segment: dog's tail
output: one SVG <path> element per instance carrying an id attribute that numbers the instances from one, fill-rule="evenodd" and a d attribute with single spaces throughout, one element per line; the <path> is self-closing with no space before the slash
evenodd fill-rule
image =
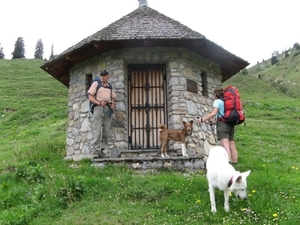
<path id="1" fill-rule="evenodd" d="M 165 124 L 161 124 L 157 127 L 159 128 L 159 132 L 163 132 L 162 131 L 167 129 L 167 128 Z"/>

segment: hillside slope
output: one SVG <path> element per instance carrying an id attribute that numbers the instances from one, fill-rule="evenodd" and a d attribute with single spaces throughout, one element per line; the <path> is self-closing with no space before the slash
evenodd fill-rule
<path id="1" fill-rule="evenodd" d="M 38 141 L 42 142 L 48 139 L 55 139 L 57 136 L 64 139 L 66 128 L 67 114 L 68 92 L 67 88 L 41 69 L 40 66 L 43 62 L 42 60 L 30 59 L 20 59 L 16 60 L 0 60 L 0 94 L 1 98 L 0 111 L 1 112 L 0 119 L 0 157 L 4 160 L 12 155 L 13 151 L 18 151 L 30 144 Z"/>
<path id="2" fill-rule="evenodd" d="M 251 169 L 248 186 L 248 201 L 239 201 L 232 195 L 230 213 L 223 211 L 223 192 L 216 192 L 218 212 L 211 216 L 205 171 L 185 173 L 169 170 L 137 172 L 131 169 L 111 165 L 101 169 L 91 166 L 90 160 L 74 161 L 64 160 L 65 148 L 68 95 L 68 89 L 39 68 L 42 60 L 21 60 L 0 60 L 0 92 L 2 97 L 0 123 L 0 224 L 60 225 L 65 224 L 174 224 L 178 225 L 219 224 L 299 224 L 299 152 L 299 112 L 300 100 L 289 97 L 263 79 L 259 79 L 254 76 L 238 74 L 223 85 L 231 84 L 239 88 L 247 110 L 246 115 L 247 126 L 240 126 L 235 135 L 235 139 L 239 154 L 239 162 L 236 166 L 237 170 L 244 171 Z"/>
<path id="3" fill-rule="evenodd" d="M 242 75 L 249 76 L 260 79 L 267 82 L 276 89 L 285 94 L 291 97 L 295 98 L 300 99 L 300 48 L 299 50 L 295 47 L 284 53 L 278 54 L 276 57 L 279 62 L 271 66 L 271 59 L 262 62 L 246 70 L 240 72 L 238 75 Z M 236 81 L 236 75 L 224 83 L 228 83 Z M 266 94 L 273 89 L 266 88 L 265 90 L 260 93 Z"/>

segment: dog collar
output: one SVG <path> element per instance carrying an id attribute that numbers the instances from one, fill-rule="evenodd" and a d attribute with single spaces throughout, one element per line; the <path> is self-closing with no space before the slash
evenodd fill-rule
<path id="1" fill-rule="evenodd" d="M 228 187 L 229 187 L 233 184 L 232 183 L 233 176 L 232 176 L 228 183 Z"/>

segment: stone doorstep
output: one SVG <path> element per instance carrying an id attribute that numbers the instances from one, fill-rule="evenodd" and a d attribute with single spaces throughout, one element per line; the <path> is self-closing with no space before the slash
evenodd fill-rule
<path id="1" fill-rule="evenodd" d="M 188 156 L 164 157 L 158 156 L 156 157 L 145 157 L 127 158 L 105 158 L 91 159 L 93 163 L 94 161 L 95 163 L 104 162 L 135 162 L 152 161 L 189 161 L 197 159 L 202 160 L 200 159 L 204 159 L 204 156 Z"/>
<path id="2" fill-rule="evenodd" d="M 125 166 L 132 169 L 137 170 L 156 170 L 165 168 L 170 169 L 182 171 L 196 171 L 205 169 L 205 165 L 204 156 L 189 156 L 185 157 L 181 156 L 174 157 L 148 157 L 126 158 L 106 158 L 92 159 L 92 166 L 102 168 L 108 165 Z"/>
<path id="3" fill-rule="evenodd" d="M 149 157 L 159 157 L 161 156 L 160 149 L 144 149 L 140 150 L 125 150 L 119 151 L 119 154 L 121 158 L 129 158 L 144 157 L 142 158 Z M 169 156 L 174 157 L 174 156 L 178 156 L 178 150 L 168 150 L 167 152 Z"/>
<path id="4" fill-rule="evenodd" d="M 141 169 L 143 170 L 152 169 L 171 168 L 177 170 L 198 170 L 204 169 L 205 165 L 204 158 L 206 157 L 200 155 L 194 156 L 181 156 L 181 149 L 168 150 L 168 155 L 171 157 L 161 157 L 159 149 L 142 149 L 140 150 L 115 150 L 111 151 L 111 158 L 105 158 L 91 159 L 93 166 L 98 167 L 104 167 L 109 164 L 118 165 L 124 165 L 130 168 L 135 169 Z"/>

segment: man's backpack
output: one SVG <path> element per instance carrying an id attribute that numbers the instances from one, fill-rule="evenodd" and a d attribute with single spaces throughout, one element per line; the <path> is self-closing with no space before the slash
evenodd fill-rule
<path id="1" fill-rule="evenodd" d="M 229 86 L 224 89 L 224 94 L 223 98 L 224 104 L 224 115 L 220 120 L 232 125 L 237 125 L 243 123 L 245 120 L 245 114 L 244 114 L 239 92 L 236 88 L 232 86 Z"/>
<path id="2" fill-rule="evenodd" d="M 91 84 L 95 82 L 98 82 L 97 88 L 94 96 L 96 96 L 99 89 L 102 85 L 102 82 L 98 76 L 97 78 L 93 79 L 92 83 Z M 96 105 L 97 104 L 95 104 L 90 101 L 90 107 L 89 107 L 91 114 L 93 114 L 93 110 Z M 111 96 L 112 94 L 112 87 L 110 83 L 108 83 L 109 87 L 108 87 L 111 91 Z M 88 93 L 87 96 L 89 95 Z"/>

